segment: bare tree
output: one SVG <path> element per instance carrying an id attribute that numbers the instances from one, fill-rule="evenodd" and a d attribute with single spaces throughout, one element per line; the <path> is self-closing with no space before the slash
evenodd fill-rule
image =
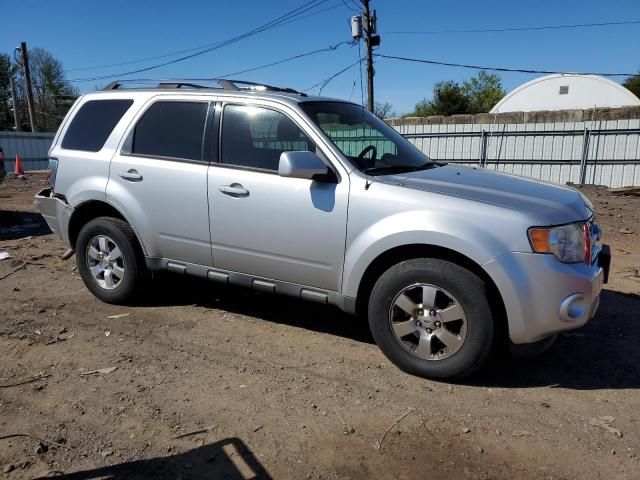
<path id="1" fill-rule="evenodd" d="M 13 122 L 13 118 L 11 109 L 13 106 L 10 101 L 11 97 L 10 84 L 10 78 L 15 72 L 15 67 L 12 63 L 10 56 L 6 54 L 0 54 L 0 130 L 3 130 L 12 128 Z"/>
<path id="2" fill-rule="evenodd" d="M 388 102 L 383 103 L 375 102 L 374 110 L 374 114 L 380 119 L 391 118 L 396 115 L 393 110 L 393 106 Z"/>
<path id="3" fill-rule="evenodd" d="M 61 122 L 64 116 L 78 95 L 77 89 L 66 81 L 62 64 L 49 52 L 44 49 L 37 47 L 29 50 L 29 61 L 38 125 L 43 131 L 55 131 Z M 19 98 L 25 98 L 25 88 L 24 79 L 21 69 L 18 69 L 18 82 Z"/>

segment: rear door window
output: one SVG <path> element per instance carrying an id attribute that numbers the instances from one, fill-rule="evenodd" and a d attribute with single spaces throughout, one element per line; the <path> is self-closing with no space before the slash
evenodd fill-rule
<path id="1" fill-rule="evenodd" d="M 133 103 L 132 99 L 112 99 L 110 100 L 94 100 L 85 102 L 73 118 L 66 132 L 61 145 L 63 149 L 97 152 L 102 149 L 107 139 L 116 125 Z"/>
<path id="2" fill-rule="evenodd" d="M 203 138 L 208 107 L 208 102 L 203 102 L 157 101 L 147 110 L 138 122 L 133 133 L 133 138 L 131 150 L 131 154 L 158 157 L 165 157 L 198 161 L 202 160 Z"/>

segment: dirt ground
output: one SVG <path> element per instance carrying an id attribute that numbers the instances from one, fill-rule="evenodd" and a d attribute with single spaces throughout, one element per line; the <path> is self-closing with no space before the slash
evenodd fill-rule
<path id="1" fill-rule="evenodd" d="M 598 315 L 585 328 L 563 335 L 548 354 L 534 359 L 503 358 L 469 383 L 453 385 L 414 378 L 399 371 L 377 350 L 365 323 L 331 308 L 280 297 L 169 276 L 156 280 L 151 297 L 140 305 L 121 307 L 101 303 L 88 292 L 74 268 L 76 259 L 60 260 L 66 246 L 48 231 L 33 205 L 33 195 L 43 184 L 43 174 L 30 174 L 24 179 L 7 179 L 0 187 L 0 250 L 12 255 L 0 264 L 0 466 L 8 479 L 60 476 L 66 479 L 113 478 L 247 479 L 251 478 L 324 479 L 362 478 L 403 479 L 461 478 L 640 479 L 640 197 L 612 196 L 604 188 L 584 188 L 594 204 L 614 257 L 610 283 L 606 286 Z"/>

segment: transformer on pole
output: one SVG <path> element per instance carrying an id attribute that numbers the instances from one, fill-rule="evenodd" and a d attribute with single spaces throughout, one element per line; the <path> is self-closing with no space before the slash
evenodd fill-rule
<path id="1" fill-rule="evenodd" d="M 362 37 L 362 18 L 360 15 L 356 15 L 351 17 L 351 27 L 352 37 L 354 41 L 360 40 Z"/>

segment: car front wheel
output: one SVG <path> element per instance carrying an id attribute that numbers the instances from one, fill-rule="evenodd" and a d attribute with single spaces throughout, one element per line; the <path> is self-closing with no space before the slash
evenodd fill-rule
<path id="1" fill-rule="evenodd" d="M 423 258 L 404 261 L 388 269 L 378 280 L 374 286 L 369 301 L 369 322 L 374 339 L 384 354 L 403 371 L 423 377 L 437 379 L 458 379 L 472 374 L 486 362 L 496 342 L 497 331 L 488 299 L 486 287 L 482 279 L 468 269 L 446 260 Z"/>

